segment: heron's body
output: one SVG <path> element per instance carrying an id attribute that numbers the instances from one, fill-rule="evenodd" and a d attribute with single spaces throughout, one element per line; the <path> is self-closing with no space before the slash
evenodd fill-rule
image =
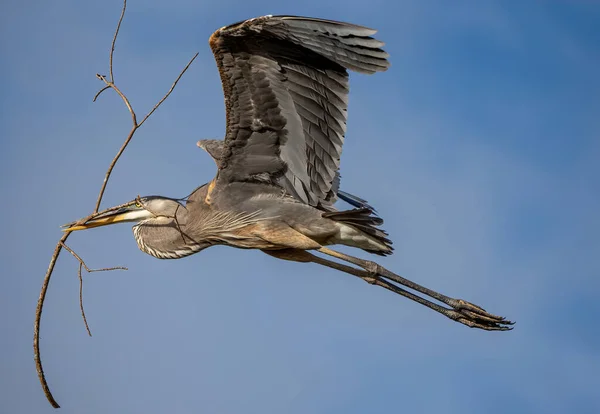
<path id="1" fill-rule="evenodd" d="M 380 223 L 380 219 L 368 215 L 367 210 L 357 210 L 336 220 L 336 213 L 327 213 L 298 201 L 277 187 L 262 183 L 234 183 L 221 188 L 213 181 L 198 188 L 184 201 L 157 198 L 148 200 L 148 210 L 170 210 L 170 214 L 159 218 L 148 218 L 154 225 L 148 225 L 144 219 L 134 227 L 135 238 L 141 250 L 157 258 L 172 259 L 190 255 L 212 245 L 228 245 L 233 247 L 266 250 L 292 249 L 311 250 L 334 244 L 342 244 L 384 254 L 392 252 L 384 233 L 373 230 L 373 235 L 364 233 L 351 224 L 353 219 L 359 218 L 369 223 Z"/>
<path id="2" fill-rule="evenodd" d="M 376 31 L 365 27 L 335 21 L 293 16 L 264 16 L 220 28 L 210 37 L 209 44 L 216 60 L 224 91 L 227 126 L 224 140 L 203 140 L 197 143 L 210 154 L 218 167 L 215 178 L 181 200 L 157 196 L 138 198 L 121 209 L 112 209 L 81 225 L 68 225 L 68 230 L 76 230 L 123 221 L 135 221 L 134 236 L 141 250 L 159 259 L 172 259 L 191 255 L 213 245 L 226 245 L 239 248 L 258 249 L 282 259 L 316 263 L 348 272 L 414 300 L 469 326 L 492 330 L 505 330 L 507 321 L 467 302 L 450 298 L 420 286 L 388 271 L 377 264 L 332 251 L 324 246 L 341 244 L 384 256 L 392 253 L 391 241 L 380 227 L 383 222 L 362 198 L 340 191 L 340 161 L 346 130 L 349 87 L 348 70 L 368 74 L 384 71 L 389 67 L 388 54 L 381 49 L 383 43 L 371 37 Z M 452 309 L 444 308 L 391 284 L 388 280 L 404 285 L 449 305 Z M 360 266 L 361 270 L 313 255 L 310 251 L 318 251 Z M 338 197 L 350 203 L 354 209 L 339 212 L 334 205 Z"/>

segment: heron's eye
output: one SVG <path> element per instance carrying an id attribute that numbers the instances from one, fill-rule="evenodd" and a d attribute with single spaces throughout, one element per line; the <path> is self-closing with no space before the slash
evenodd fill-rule
<path id="1" fill-rule="evenodd" d="M 142 208 L 142 204 L 138 201 L 137 202 L 136 200 L 135 205 L 137 208 Z"/>

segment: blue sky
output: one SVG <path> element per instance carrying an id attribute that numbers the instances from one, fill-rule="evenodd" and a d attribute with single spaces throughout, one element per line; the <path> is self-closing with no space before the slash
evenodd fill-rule
<path id="1" fill-rule="evenodd" d="M 77 262 L 65 252 L 59 260 L 49 290 L 42 326 L 42 356 L 51 389 L 66 413 L 387 413 L 391 412 L 600 413 L 600 330 L 596 319 L 600 314 L 600 190 L 600 47 L 600 4 L 589 1 L 523 2 L 440 1 L 304 1 L 293 7 L 270 1 L 135 1 L 130 2 L 115 55 L 115 78 L 141 116 L 152 107 L 196 50 L 201 53 L 170 98 L 138 133 L 115 170 L 104 199 L 105 208 L 149 193 L 178 197 L 214 177 L 214 164 L 194 143 L 199 139 L 223 136 L 224 110 L 220 81 L 207 41 L 213 30 L 235 21 L 266 14 L 295 14 L 343 20 L 376 28 L 392 58 L 390 71 L 372 76 L 352 76 L 348 130 L 342 163 L 342 188 L 368 199 L 378 210 L 396 246 L 396 253 L 380 262 L 398 273 L 452 296 L 467 299 L 518 321 L 515 331 L 500 334 L 471 330 L 407 300 L 330 269 L 278 261 L 261 253 L 217 247 L 178 261 L 159 261 L 138 251 L 129 224 L 74 234 L 68 242 L 93 267 L 127 265 L 130 271 L 85 275 L 84 300 L 93 338 L 87 336 L 78 310 Z M 62 224 L 90 213 L 107 166 L 129 129 L 129 115 L 116 96 L 106 92 L 96 104 L 91 99 L 101 85 L 94 73 L 107 73 L 108 50 L 121 5 L 119 0 L 104 2 L 13 2 L 4 6 L 0 21 L 3 84 L 0 99 L 0 190 L 4 205 L 0 289 L 0 411 L 8 413 L 51 413 L 36 377 L 31 345 L 34 311 L 41 283 Z"/>

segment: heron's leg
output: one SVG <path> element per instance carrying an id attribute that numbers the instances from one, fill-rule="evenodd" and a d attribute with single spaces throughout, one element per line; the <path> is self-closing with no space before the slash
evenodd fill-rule
<path id="1" fill-rule="evenodd" d="M 343 260 L 361 267 L 371 274 L 380 276 L 400 284 L 435 299 L 468 316 L 482 318 L 486 320 L 504 324 L 513 324 L 513 322 L 507 320 L 503 317 L 491 314 L 487 312 L 482 308 L 464 300 L 452 298 L 422 286 L 416 283 L 402 277 L 388 270 L 375 262 L 361 259 L 323 247 L 317 250 L 318 251 L 333 257 Z"/>
<path id="2" fill-rule="evenodd" d="M 280 259 L 301 262 L 312 262 L 356 276 L 364 280 L 370 284 L 377 285 L 423 305 L 453 320 L 470 327 L 486 330 L 508 330 L 513 328 L 504 326 L 505 322 L 499 321 L 469 312 L 460 311 L 455 309 L 449 309 L 425 299 L 399 287 L 368 271 L 359 269 L 339 263 L 317 256 L 305 251 L 294 249 L 286 249 L 284 250 L 262 250 L 266 253 Z"/>
<path id="3" fill-rule="evenodd" d="M 358 258 L 324 247 L 318 249 L 318 251 L 328 255 L 356 265 L 375 275 L 379 275 L 387 278 L 395 282 L 424 294 L 452 307 L 457 307 L 457 300 L 431 290 L 391 272 L 375 262 Z M 477 307 L 477 311 L 482 308 Z"/>

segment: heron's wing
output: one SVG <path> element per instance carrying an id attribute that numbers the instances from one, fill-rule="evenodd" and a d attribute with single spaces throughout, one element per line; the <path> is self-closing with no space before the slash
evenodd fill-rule
<path id="1" fill-rule="evenodd" d="M 222 81 L 225 98 L 227 123 L 225 144 L 218 180 L 235 181 L 267 181 L 283 187 L 289 194 L 310 205 L 329 205 L 336 201 L 336 193 L 332 188 L 339 165 L 346 127 L 348 95 L 348 69 L 368 74 L 386 70 L 389 65 L 387 53 L 380 49 L 383 43 L 370 37 L 377 31 L 360 26 L 345 23 L 311 18 L 287 16 L 264 16 L 221 28 L 210 37 L 209 43 L 215 57 Z"/>
<path id="2" fill-rule="evenodd" d="M 337 171 L 333 180 L 331 189 L 327 197 L 322 204 L 325 210 L 334 210 L 333 205 L 337 198 L 341 199 L 356 208 L 367 208 L 375 212 L 377 211 L 365 200 L 348 192 L 340 191 L 340 183 L 341 177 L 339 171 Z M 223 151 L 225 147 L 224 140 L 205 139 L 197 142 L 197 146 L 203 149 L 211 156 L 219 167 L 222 157 Z"/>

